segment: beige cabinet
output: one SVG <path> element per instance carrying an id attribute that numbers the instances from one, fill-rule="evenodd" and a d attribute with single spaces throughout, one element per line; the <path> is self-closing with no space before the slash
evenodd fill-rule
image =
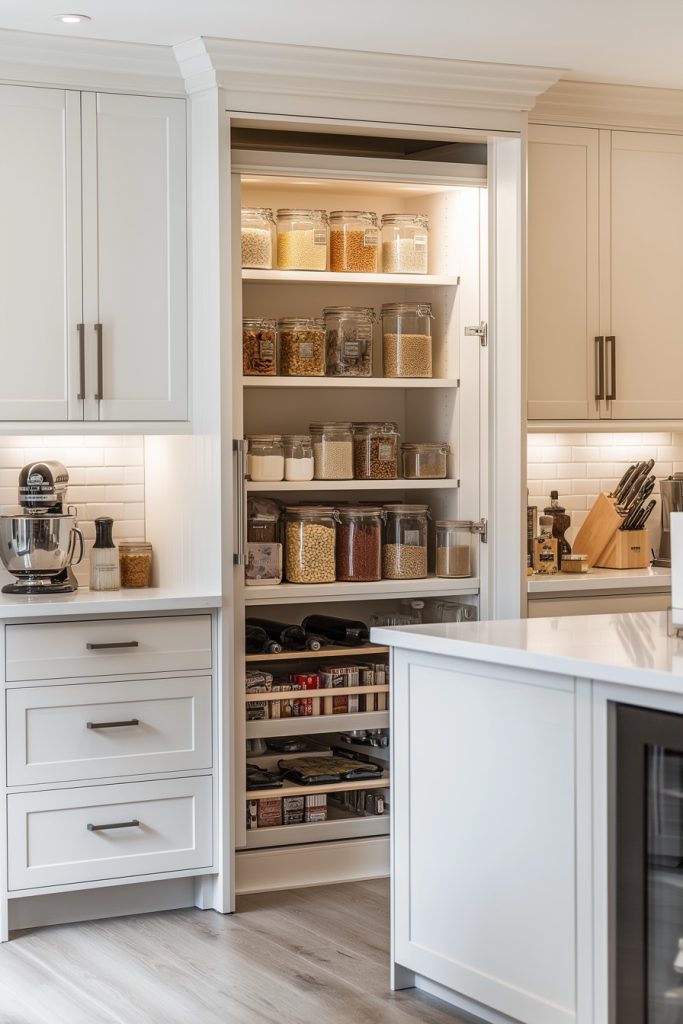
<path id="1" fill-rule="evenodd" d="M 683 321 L 676 301 L 683 275 L 683 136 L 542 126 L 534 125 L 529 134 L 528 420 L 659 420 L 683 418 L 683 397 L 679 388 L 683 372 Z"/>

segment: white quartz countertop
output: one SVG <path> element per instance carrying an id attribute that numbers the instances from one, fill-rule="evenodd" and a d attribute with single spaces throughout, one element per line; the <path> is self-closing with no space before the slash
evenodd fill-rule
<path id="1" fill-rule="evenodd" d="M 221 596 L 192 593 L 179 589 L 158 587 L 153 588 L 128 589 L 112 592 L 95 592 L 83 587 L 73 594 L 45 596 L 29 596 L 0 594 L 0 621 L 35 618 L 60 617 L 91 614 L 111 614 L 193 610 L 220 608 L 222 601 Z"/>
<path id="2" fill-rule="evenodd" d="M 683 639 L 667 636 L 667 612 L 642 612 L 643 613 L 554 617 L 533 619 L 423 625 L 397 628 L 374 628 L 370 635 L 374 642 L 410 650 L 566 675 L 663 691 L 683 692 Z"/>
<path id="3" fill-rule="evenodd" d="M 662 567 L 648 567 L 643 569 L 618 570 L 594 568 L 585 574 L 559 573 L 553 576 L 544 576 L 540 575 L 528 577 L 528 591 L 530 598 L 536 595 L 585 594 L 611 592 L 643 592 L 668 590 L 671 586 L 671 569 Z"/>

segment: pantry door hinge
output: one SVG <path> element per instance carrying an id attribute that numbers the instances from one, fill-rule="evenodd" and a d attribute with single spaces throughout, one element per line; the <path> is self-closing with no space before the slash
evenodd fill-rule
<path id="1" fill-rule="evenodd" d="M 479 535 L 480 535 L 482 543 L 487 543 L 488 535 L 488 520 L 483 516 L 480 521 L 472 524 L 472 532 Z"/>
<path id="2" fill-rule="evenodd" d="M 465 326 L 465 336 L 476 336 L 480 338 L 480 343 L 482 347 L 486 347 L 488 342 L 487 337 L 487 323 L 483 321 L 477 326 Z"/>

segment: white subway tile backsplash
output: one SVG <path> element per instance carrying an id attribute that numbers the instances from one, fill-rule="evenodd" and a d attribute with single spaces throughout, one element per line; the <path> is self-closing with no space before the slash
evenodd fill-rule
<path id="1" fill-rule="evenodd" d="M 127 466 L 140 466 L 144 462 L 142 445 L 138 448 L 131 447 L 123 450 L 116 448 L 104 448 L 104 461 L 106 465 Z"/>

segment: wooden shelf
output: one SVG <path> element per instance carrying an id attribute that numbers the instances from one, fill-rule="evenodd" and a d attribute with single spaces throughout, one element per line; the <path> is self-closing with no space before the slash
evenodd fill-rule
<path id="1" fill-rule="evenodd" d="M 325 733 L 388 728 L 390 724 L 390 711 L 375 711 L 328 715 L 246 722 L 245 735 L 247 739 L 285 737 L 289 736 L 310 735 Z"/>
<path id="2" fill-rule="evenodd" d="M 349 491 L 440 490 L 457 490 L 461 482 L 456 479 L 435 479 L 415 480 L 397 479 L 395 480 L 331 480 L 260 482 L 246 481 L 247 492 L 282 492 L 341 491 L 345 492 Z"/>
<path id="3" fill-rule="evenodd" d="M 457 389 L 461 385 L 458 378 L 400 378 L 378 377 L 353 378 L 341 377 L 302 377 L 266 376 L 243 376 L 241 379 L 243 388 L 335 388 L 364 389 Z"/>
<path id="4" fill-rule="evenodd" d="M 245 587 L 245 605 L 250 606 L 287 603 L 322 603 L 334 601 L 366 601 L 371 600 L 475 595 L 479 593 L 479 578 L 453 579 L 432 577 L 414 580 L 383 580 L 371 583 L 292 584 L 286 583 L 271 586 Z"/>
<path id="5" fill-rule="evenodd" d="M 358 695 L 389 692 L 390 684 L 380 685 L 362 685 L 350 687 L 330 687 L 321 689 L 280 691 L 272 692 L 244 693 L 244 703 L 250 703 L 266 701 L 285 700 L 289 697 L 293 699 L 306 699 L 310 697 L 326 697 L 350 695 Z M 342 716 L 327 715 L 321 716 L 330 720 Z"/>
<path id="6" fill-rule="evenodd" d="M 282 787 L 278 788 L 245 791 L 245 800 L 292 796 L 311 795 L 338 792 L 347 792 L 366 789 L 385 788 L 390 788 L 390 780 L 388 776 L 363 780 L 356 780 L 316 785 L 300 785 L 285 781 Z"/>
<path id="7" fill-rule="evenodd" d="M 458 287 L 460 280 L 459 276 L 449 275 L 369 273 L 343 273 L 327 271 L 263 270 L 259 269 L 244 269 L 242 273 L 242 281 L 247 282 L 261 282 L 285 284 L 304 283 L 304 284 L 367 285 L 405 287 Z"/>
<path id="8" fill-rule="evenodd" d="M 346 658 L 365 657 L 369 655 L 388 654 L 390 649 L 388 646 L 369 644 L 352 647 L 333 647 L 323 648 L 319 651 L 284 652 L 276 654 L 256 654 L 246 655 L 245 662 L 250 663 L 257 663 L 263 665 L 279 662 L 297 662 L 301 660 L 335 658 Z"/>
<path id="9" fill-rule="evenodd" d="M 390 814 L 381 815 L 353 816 L 334 818 L 322 822 L 259 828 L 246 831 L 246 849 L 253 849 L 301 844 L 388 834 L 390 830 Z"/>

